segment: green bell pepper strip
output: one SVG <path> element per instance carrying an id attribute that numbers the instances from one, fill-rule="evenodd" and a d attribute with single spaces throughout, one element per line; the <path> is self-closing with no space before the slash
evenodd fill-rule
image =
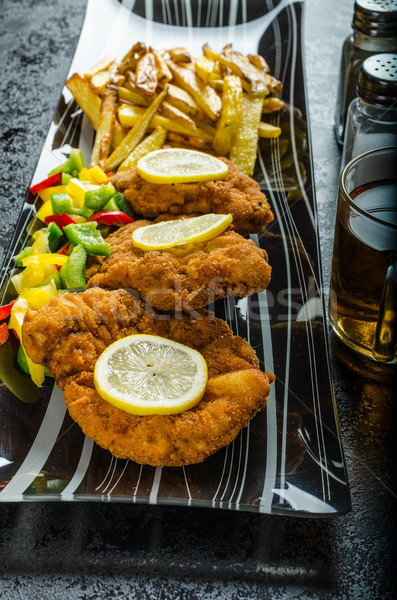
<path id="1" fill-rule="evenodd" d="M 50 170 L 49 176 L 53 175 L 60 172 L 69 174 L 75 177 L 77 177 L 80 172 L 85 166 L 83 155 L 81 149 L 72 149 L 70 153 L 69 158 L 66 162 L 57 167 L 51 171 Z"/>
<path id="2" fill-rule="evenodd" d="M 105 206 L 103 210 L 106 211 L 118 211 L 119 209 L 119 208 L 114 199 L 114 195 L 110 200 Z"/>
<path id="3" fill-rule="evenodd" d="M 64 232 L 69 240 L 71 242 L 76 245 L 82 245 L 85 250 L 88 254 L 109 256 L 111 251 L 110 244 L 106 243 L 100 232 L 98 231 L 96 222 L 87 222 L 83 223 L 71 224 L 64 227 Z"/>
<path id="4" fill-rule="evenodd" d="M 30 373 L 25 353 L 21 344 L 18 349 L 17 356 L 17 360 L 18 364 L 23 371 L 27 374 L 31 374 Z M 44 366 L 44 375 L 47 377 L 53 377 L 48 371 Z"/>
<path id="5" fill-rule="evenodd" d="M 26 247 L 13 257 L 13 259 L 15 262 L 16 266 L 21 268 L 23 267 L 22 260 L 28 256 L 30 252 L 31 248 L 31 246 L 26 246 Z"/>
<path id="6" fill-rule="evenodd" d="M 62 287 L 69 289 L 86 289 L 85 274 L 85 266 L 87 253 L 84 247 L 80 244 L 75 246 L 66 263 L 61 267 L 60 274 L 62 282 Z"/>
<path id="7" fill-rule="evenodd" d="M 64 193 L 57 193 L 50 196 L 51 203 L 54 214 L 60 214 L 64 213 L 73 215 L 73 214 L 81 216 L 88 218 L 93 212 L 87 208 L 78 208 L 73 206 L 73 202 L 69 195 L 63 192 Z"/>
<path id="8" fill-rule="evenodd" d="M 113 200 L 116 204 L 118 209 L 125 213 L 133 219 L 135 219 L 135 216 L 128 202 L 120 191 L 113 196 Z"/>
<path id="9" fill-rule="evenodd" d="M 48 234 L 49 232 L 48 241 L 49 247 L 51 252 L 55 252 L 57 247 L 58 247 L 59 242 L 59 238 L 63 235 L 62 231 L 55 222 L 51 222 L 48 226 L 47 228 Z"/>
<path id="10" fill-rule="evenodd" d="M 39 284 L 34 287 L 40 287 L 44 286 L 48 284 L 53 280 L 58 290 L 62 288 L 62 279 L 59 271 L 54 271 Z"/>
<path id="11" fill-rule="evenodd" d="M 87 191 L 84 198 L 84 206 L 95 211 L 102 210 L 105 206 L 111 199 L 116 193 L 116 191 L 112 183 L 108 181 L 108 183 L 101 185 L 97 190 Z"/>

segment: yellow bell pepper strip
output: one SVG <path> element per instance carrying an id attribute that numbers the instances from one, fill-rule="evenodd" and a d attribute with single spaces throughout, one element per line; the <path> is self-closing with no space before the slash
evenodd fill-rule
<path id="1" fill-rule="evenodd" d="M 39 287 L 25 289 L 21 294 L 20 297 L 24 298 L 28 303 L 30 309 L 35 310 L 39 309 L 47 303 L 50 299 L 58 294 L 58 290 L 55 283 L 52 279 L 47 285 L 43 285 Z"/>
<path id="2" fill-rule="evenodd" d="M 84 200 L 84 206 L 95 211 L 102 210 L 105 206 L 111 199 L 116 193 L 116 190 L 111 182 L 108 182 L 95 190 L 91 190 L 86 192 Z"/>
<path id="3" fill-rule="evenodd" d="M 80 244 L 75 246 L 66 263 L 62 267 L 60 271 L 63 287 L 67 289 L 86 289 L 85 274 L 85 266 L 87 253 L 84 247 Z"/>
<path id="4" fill-rule="evenodd" d="M 85 166 L 83 155 L 81 149 L 73 148 L 70 153 L 69 157 L 66 162 L 57 167 L 51 171 L 50 170 L 49 176 L 61 172 L 67 173 L 77 177 L 80 172 Z"/>
<path id="5" fill-rule="evenodd" d="M 15 364 L 15 354 L 10 340 L 9 339 L 0 346 L 0 378 L 9 390 L 18 398 L 23 402 L 30 404 L 36 403 L 40 399 L 41 395 L 40 391 L 34 383 L 19 372 Z"/>
<path id="6" fill-rule="evenodd" d="M 53 215 L 53 210 L 51 200 L 49 199 L 43 204 L 37 212 L 36 214 L 37 218 L 43 222 L 45 222 L 45 219 L 49 216 Z"/>
<path id="7" fill-rule="evenodd" d="M 51 197 L 52 208 L 54 214 L 58 214 L 65 213 L 73 215 L 78 215 L 87 218 L 91 215 L 91 211 L 87 208 L 79 208 L 74 206 L 71 197 L 66 193 L 60 193 L 58 194 L 52 194 Z"/>
<path id="8" fill-rule="evenodd" d="M 64 232 L 69 240 L 71 242 L 75 245 L 82 245 L 87 253 L 88 254 L 109 256 L 111 251 L 110 244 L 105 242 L 100 232 L 98 231 L 96 222 L 88 222 L 72 225 L 68 225 L 64 228 Z"/>
<path id="9" fill-rule="evenodd" d="M 11 281 L 15 288 L 15 289 L 19 295 L 24 289 L 34 287 L 39 284 L 44 280 L 45 276 L 45 269 L 44 264 L 38 261 L 27 265 L 25 269 L 19 273 L 11 277 Z"/>
<path id="10" fill-rule="evenodd" d="M 72 199 L 74 206 L 78 208 L 83 208 L 84 206 L 85 196 L 86 192 L 99 190 L 101 186 L 95 185 L 88 181 L 82 181 L 76 178 L 72 178 L 69 182 L 67 186 L 66 192 Z"/>
<path id="11" fill-rule="evenodd" d="M 55 194 L 56 193 L 66 193 L 67 185 L 65 184 L 66 185 L 61 185 L 47 188 L 42 190 L 38 192 L 38 194 L 42 201 L 45 203 L 50 200 L 51 195 Z"/>
<path id="12" fill-rule="evenodd" d="M 14 330 L 19 338 L 24 352 L 25 352 L 27 363 L 32 380 L 39 388 L 45 379 L 43 366 L 36 364 L 27 356 L 23 345 L 22 330 L 22 326 L 24 318 L 28 309 L 28 302 L 23 298 L 19 298 L 12 307 L 10 320 L 9 324 L 9 328 Z"/>
<path id="13" fill-rule="evenodd" d="M 32 255 L 26 257 L 22 259 L 22 265 L 25 266 L 32 265 L 36 265 L 40 264 L 44 266 L 47 265 L 60 265 L 60 266 L 64 265 L 67 260 L 67 256 L 62 254 L 54 253 L 46 253 L 42 254 Z"/>
<path id="14" fill-rule="evenodd" d="M 22 259 L 28 256 L 30 253 L 32 246 L 27 246 L 22 250 L 17 254 L 18 255 L 13 256 L 13 259 L 16 265 L 16 266 L 20 268 L 23 267 L 22 263 Z"/>
<path id="15" fill-rule="evenodd" d="M 34 240 L 30 253 L 32 255 L 42 254 L 50 252 L 49 243 L 49 232 L 45 229 L 39 229 L 33 233 L 32 237 Z"/>
<path id="16" fill-rule="evenodd" d="M 105 182 L 108 178 L 106 173 L 98 166 L 94 166 L 89 169 L 85 168 L 80 171 L 79 176 L 80 181 L 88 181 L 93 184 L 100 185 Z"/>
<path id="17" fill-rule="evenodd" d="M 30 374 L 26 355 L 21 345 L 20 344 L 18 349 L 17 356 L 17 360 L 18 364 L 21 368 L 26 374 Z M 44 373 L 45 377 L 53 377 L 44 366 Z"/>

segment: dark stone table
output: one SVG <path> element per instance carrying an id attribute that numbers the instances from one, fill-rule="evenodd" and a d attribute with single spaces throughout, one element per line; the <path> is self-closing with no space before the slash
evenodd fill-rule
<path id="1" fill-rule="evenodd" d="M 352 355 L 330 334 L 331 362 L 353 506 L 349 515 L 332 519 L 297 519 L 213 510 L 117 504 L 52 503 L 0 504 L 0 597 L 6 600 L 37 599 L 140 599 L 177 600 L 297 599 L 372 600 L 396 598 L 395 573 L 396 494 L 394 444 L 396 436 L 396 369 L 381 369 Z M 0 259 L 9 241 L 64 82 L 84 18 L 86 0 L 0 0 L 1 65 L 0 78 L 0 190 Z M 341 43 L 349 30 L 354 0 L 307 0 L 305 23 L 306 64 L 324 279 L 329 281 L 340 156 L 333 134 L 333 118 Z"/>

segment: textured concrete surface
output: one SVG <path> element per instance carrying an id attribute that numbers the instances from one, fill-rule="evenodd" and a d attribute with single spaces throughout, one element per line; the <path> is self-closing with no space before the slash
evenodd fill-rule
<path id="1" fill-rule="evenodd" d="M 76 599 L 209 600 L 299 599 L 370 600 L 394 598 L 396 496 L 394 442 L 396 436 L 395 375 L 354 358 L 331 336 L 331 361 L 352 498 L 352 512 L 334 520 L 306 520 L 223 512 L 214 510 L 107 504 L 0 504 L 0 596 L 6 600 L 49 599 Z M 24 195 L 40 153 L 80 31 L 85 11 L 85 0 L 2 0 L 0 15 L 1 48 L 0 107 L 0 234 L 2 253 L 10 239 Z M 341 43 L 349 31 L 354 0 L 307 0 L 305 24 L 306 65 L 324 280 L 329 282 L 340 154 L 334 140 L 332 128 Z"/>

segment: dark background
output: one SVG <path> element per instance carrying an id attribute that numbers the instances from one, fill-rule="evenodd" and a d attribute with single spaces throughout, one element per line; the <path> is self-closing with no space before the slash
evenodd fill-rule
<path id="1" fill-rule="evenodd" d="M 299 519 L 213 510 L 113 504 L 63 503 L 0 504 L 0 597 L 7 599 L 144 599 L 179 600 L 298 599 L 373 600 L 395 598 L 396 464 L 394 455 L 396 431 L 396 369 L 377 367 L 345 350 L 331 333 L 330 338 L 331 363 L 352 501 L 352 511 L 346 516 L 328 520 Z M 0 0 L 0 234 L 2 258 L 12 233 L 63 86 L 84 18 L 86 0 Z M 349 32 L 354 0 L 307 0 L 305 15 L 305 57 L 324 281 L 327 288 L 330 274 L 340 154 L 333 136 L 333 119 L 341 44 Z"/>

